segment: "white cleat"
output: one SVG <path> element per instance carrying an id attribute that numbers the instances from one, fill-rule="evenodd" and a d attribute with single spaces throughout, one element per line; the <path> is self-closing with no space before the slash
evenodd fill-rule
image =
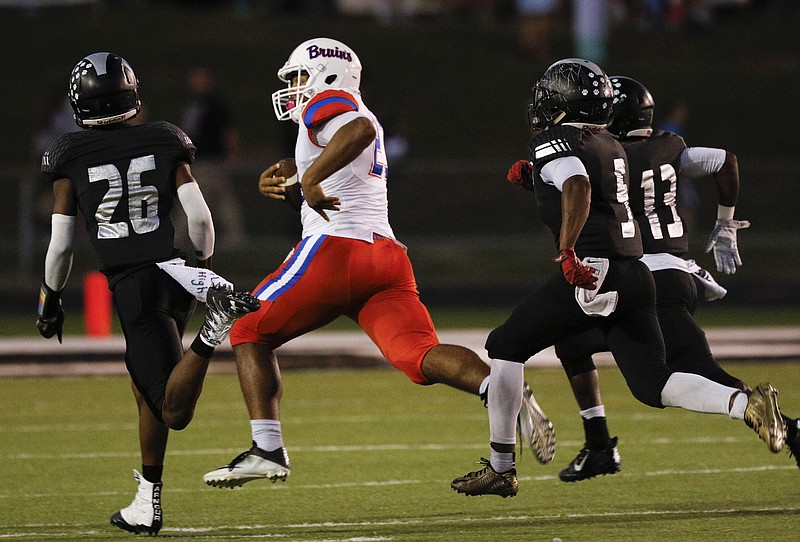
<path id="1" fill-rule="evenodd" d="M 162 483 L 152 483 L 146 480 L 138 471 L 134 470 L 134 477 L 139 484 L 135 498 L 129 506 L 114 513 L 110 519 L 111 524 L 126 531 L 138 534 L 145 533 L 151 536 L 157 535 L 163 525 L 163 514 L 161 506 L 161 499 Z"/>
<path id="2" fill-rule="evenodd" d="M 204 482 L 212 487 L 227 488 L 232 488 L 241 486 L 245 483 L 255 480 L 264 479 L 270 480 L 274 483 L 278 480 L 285 481 L 290 473 L 290 464 L 285 448 L 280 448 L 267 452 L 259 448 L 253 443 L 252 448 L 239 455 L 228 464 L 204 475 Z"/>

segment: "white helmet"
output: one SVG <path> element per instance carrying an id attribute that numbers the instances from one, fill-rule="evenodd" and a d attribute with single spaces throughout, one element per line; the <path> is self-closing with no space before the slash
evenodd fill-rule
<path id="1" fill-rule="evenodd" d="M 316 93 L 329 89 L 345 89 L 358 93 L 360 83 L 362 66 L 358 57 L 349 47 L 339 41 L 327 38 L 315 38 L 302 43 L 291 53 L 286 63 L 277 73 L 279 79 L 288 84 L 288 88 L 282 89 L 272 94 L 273 107 L 279 121 L 291 119 L 299 124 L 304 103 L 313 97 Z M 307 74 L 308 78 L 304 85 L 299 84 L 301 74 Z M 293 86 L 293 78 L 297 78 L 298 86 Z"/>

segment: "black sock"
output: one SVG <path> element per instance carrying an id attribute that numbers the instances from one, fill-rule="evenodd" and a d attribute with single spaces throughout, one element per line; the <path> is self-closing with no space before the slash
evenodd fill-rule
<path id="1" fill-rule="evenodd" d="M 142 476 L 148 481 L 152 483 L 160 483 L 162 480 L 163 469 L 163 465 L 146 465 L 142 464 Z"/>
<path id="2" fill-rule="evenodd" d="M 608 430 L 606 417 L 595 417 L 588 419 L 583 419 L 584 430 L 586 438 L 587 448 L 597 450 L 604 449 L 607 447 L 610 440 L 610 436 Z"/>
<path id="3" fill-rule="evenodd" d="M 202 358 L 210 359 L 213 355 L 215 348 L 204 343 L 201 339 L 199 333 L 192 343 L 190 349 Z"/>
<path id="4" fill-rule="evenodd" d="M 790 418 L 785 415 L 782 415 L 785 424 L 787 428 L 787 441 L 792 441 L 796 439 L 799 431 L 798 428 L 797 420 Z"/>

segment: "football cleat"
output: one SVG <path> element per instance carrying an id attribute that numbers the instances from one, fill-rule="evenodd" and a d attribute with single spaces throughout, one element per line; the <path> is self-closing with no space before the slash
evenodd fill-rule
<path id="1" fill-rule="evenodd" d="M 552 424 L 537 403 L 529 386 L 526 381 L 523 388 L 523 400 L 522 407 L 517 420 L 517 427 L 522 441 L 526 442 L 537 460 L 542 464 L 546 464 L 552 461 L 555 455 L 556 443 L 555 431 Z"/>
<path id="2" fill-rule="evenodd" d="M 268 479 L 274 483 L 278 480 L 285 481 L 290 473 L 290 462 L 285 448 L 280 448 L 268 452 L 258 448 L 254 442 L 250 449 L 238 455 L 228 464 L 204 475 L 204 482 L 212 487 L 227 488 L 239 487 L 250 481 L 261 479 Z"/>
<path id="3" fill-rule="evenodd" d="M 518 482 L 516 470 L 512 469 L 506 472 L 500 473 L 496 472 L 492 467 L 489 460 L 482 458 L 478 464 L 484 465 L 484 468 L 457 478 L 451 482 L 451 488 L 460 493 L 470 496 L 491 495 L 498 495 L 504 498 L 509 497 L 514 497 L 518 492 Z"/>
<path id="4" fill-rule="evenodd" d="M 770 450 L 774 453 L 779 453 L 786 443 L 787 431 L 777 401 L 777 390 L 768 383 L 760 383 L 752 392 L 749 397 L 744 416 L 745 423 L 757 433 L 760 439 L 767 443 Z"/>
<path id="5" fill-rule="evenodd" d="M 134 477 L 139 484 L 135 498 L 129 506 L 114 513 L 110 518 L 110 523 L 119 528 L 136 534 L 145 533 L 151 536 L 157 535 L 163 525 L 163 516 L 161 502 L 162 483 L 152 483 L 146 480 L 138 471 L 134 470 Z"/>
<path id="6" fill-rule="evenodd" d="M 568 466 L 559 473 L 560 480 L 567 482 L 574 482 L 592 478 L 599 475 L 613 474 L 620 471 L 621 461 L 619 453 L 617 449 L 617 437 L 613 437 L 609 442 L 606 448 L 599 450 L 594 450 L 585 446 L 571 462 Z"/>
<path id="7" fill-rule="evenodd" d="M 200 330 L 201 340 L 206 344 L 213 347 L 219 346 L 227 337 L 230 330 L 237 319 L 260 309 L 260 301 L 248 293 L 230 291 L 220 286 L 213 286 L 207 290 L 206 307 L 206 318 Z"/>

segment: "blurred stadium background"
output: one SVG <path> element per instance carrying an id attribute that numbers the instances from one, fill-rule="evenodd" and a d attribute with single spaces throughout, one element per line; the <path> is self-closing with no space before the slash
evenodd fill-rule
<path id="1" fill-rule="evenodd" d="M 295 45 L 318 34 L 336 38 L 354 47 L 364 66 L 362 90 L 366 101 L 408 151 L 390 164 L 390 218 L 398 238 L 409 245 L 424 301 L 434 307 L 505 307 L 545 278 L 552 266 L 553 245 L 536 215 L 533 198 L 504 182 L 507 166 L 525 155 L 528 134 L 526 109 L 531 87 L 550 62 L 580 52 L 572 22 L 578 2 L 562 0 L 548 16 L 549 51 L 532 54 L 519 47 L 520 8 L 515 0 L 319 1 L 152 1 L 0 0 L 0 71 L 2 79 L 0 182 L 7 189 L 0 201 L 0 297 L 5 315 L 24 315 L 31 323 L 49 235 L 49 188 L 38 179 L 39 155 L 33 142 L 49 116 L 54 98 L 63 96 L 71 67 L 90 51 L 109 50 L 124 56 L 136 70 L 147 120 L 167 120 L 180 125 L 181 108 L 187 97 L 186 73 L 196 66 L 205 66 L 217 76 L 219 92 L 230 104 L 241 140 L 241 153 L 224 164 L 233 180 L 230 190 L 246 233 L 232 237 L 219 231 L 215 269 L 241 286 L 251 287 L 282 260 L 299 235 L 298 218 L 288 208 L 260 197 L 255 187 L 260 170 L 291 152 L 295 127 L 275 120 L 269 95 L 280 86 L 275 74 Z M 668 103 L 682 103 L 689 112 L 684 134 L 689 145 L 722 147 L 738 154 L 743 185 L 736 215 L 753 223 L 739 238 L 744 265 L 734 276 L 715 275 L 730 292 L 724 303 L 728 307 L 795 308 L 800 297 L 800 245 L 797 222 L 800 170 L 796 124 L 800 90 L 800 2 L 795 0 L 662 2 L 684 10 L 648 17 L 642 10 L 659 2 L 606 0 L 604 10 L 609 22 L 606 39 L 595 48 L 596 59 L 610 74 L 625 74 L 646 83 L 656 98 L 656 122 L 664 121 Z M 713 179 L 694 183 L 700 198 L 693 213 L 693 257 L 712 270 L 714 258 L 701 252 L 715 217 L 716 200 Z M 97 265 L 84 234 L 78 236 L 73 272 L 65 299 L 67 310 L 80 313 L 80 277 Z M 213 213 L 220 214 L 219 201 L 210 201 Z M 388 16 L 393 5 L 408 8 Z"/>

